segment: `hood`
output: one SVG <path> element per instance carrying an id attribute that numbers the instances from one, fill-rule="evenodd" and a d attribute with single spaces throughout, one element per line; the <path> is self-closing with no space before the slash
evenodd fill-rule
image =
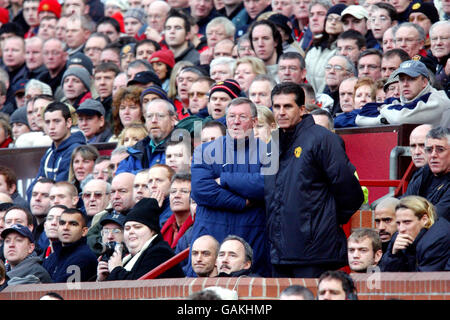
<path id="1" fill-rule="evenodd" d="M 68 148 L 74 144 L 86 144 L 86 139 L 82 131 L 77 131 L 72 133 L 71 134 L 66 140 L 65 140 L 61 143 L 57 149 L 58 152 L 60 152 Z M 53 142 L 52 145 L 52 149 L 55 149 L 54 144 Z"/>

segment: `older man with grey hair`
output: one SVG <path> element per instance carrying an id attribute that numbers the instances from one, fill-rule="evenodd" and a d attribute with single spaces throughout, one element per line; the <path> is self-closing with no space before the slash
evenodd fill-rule
<path id="1" fill-rule="evenodd" d="M 145 107 L 145 124 L 149 133 L 147 137 L 140 141 L 132 147 L 127 148 L 130 156 L 120 162 L 116 171 L 116 174 L 123 172 L 130 172 L 135 174 L 142 169 L 148 168 L 157 163 L 165 163 L 165 152 L 166 144 L 177 122 L 177 114 L 175 108 L 172 103 L 162 99 L 157 99 L 150 101 Z"/>
<path id="2" fill-rule="evenodd" d="M 405 22 L 393 28 L 394 42 L 394 47 L 402 49 L 409 54 L 412 59 L 416 55 L 426 56 L 426 52 L 424 48 L 426 37 L 424 29 L 418 25 L 414 23 L 409 22 Z"/>
<path id="3" fill-rule="evenodd" d="M 355 66 L 349 58 L 341 55 L 337 55 L 330 58 L 325 68 L 325 80 L 326 86 L 323 93 L 329 95 L 333 100 L 333 104 L 328 106 L 327 105 L 327 109 L 334 118 L 337 114 L 342 112 L 340 105 L 339 87 L 343 80 L 355 76 L 356 72 Z"/>

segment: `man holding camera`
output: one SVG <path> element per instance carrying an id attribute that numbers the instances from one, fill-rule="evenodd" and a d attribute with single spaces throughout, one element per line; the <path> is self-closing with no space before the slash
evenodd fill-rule
<path id="1" fill-rule="evenodd" d="M 126 216 L 121 214 L 115 213 L 110 213 L 100 220 L 100 224 L 102 228 L 101 232 L 102 242 L 95 245 L 98 246 L 98 250 L 101 254 L 101 257 L 99 261 L 108 261 L 111 256 L 114 252 L 116 245 L 123 245 L 124 232 L 123 234 Z M 123 250 L 126 250 L 125 246 Z"/>

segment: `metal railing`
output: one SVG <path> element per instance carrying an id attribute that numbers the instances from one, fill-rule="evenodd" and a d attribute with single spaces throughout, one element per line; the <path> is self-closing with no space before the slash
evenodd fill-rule
<path id="1" fill-rule="evenodd" d="M 187 258 L 188 257 L 190 248 L 186 248 L 186 249 L 176 255 L 175 256 L 156 267 L 144 275 L 137 280 L 141 280 L 154 279 L 163 273 L 176 265 Z"/>

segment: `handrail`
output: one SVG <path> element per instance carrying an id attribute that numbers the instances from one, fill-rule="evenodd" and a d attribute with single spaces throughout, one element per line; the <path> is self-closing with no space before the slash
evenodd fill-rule
<path id="1" fill-rule="evenodd" d="M 139 278 L 138 280 L 143 280 L 154 279 L 163 273 L 176 265 L 187 258 L 189 256 L 189 252 L 190 248 L 189 247 L 184 250 L 168 260 L 161 264 L 156 267 L 144 275 Z"/>
<path id="2" fill-rule="evenodd" d="M 361 186 L 380 187 L 398 187 L 402 180 L 377 179 L 362 179 L 360 180 L 359 181 Z"/>

